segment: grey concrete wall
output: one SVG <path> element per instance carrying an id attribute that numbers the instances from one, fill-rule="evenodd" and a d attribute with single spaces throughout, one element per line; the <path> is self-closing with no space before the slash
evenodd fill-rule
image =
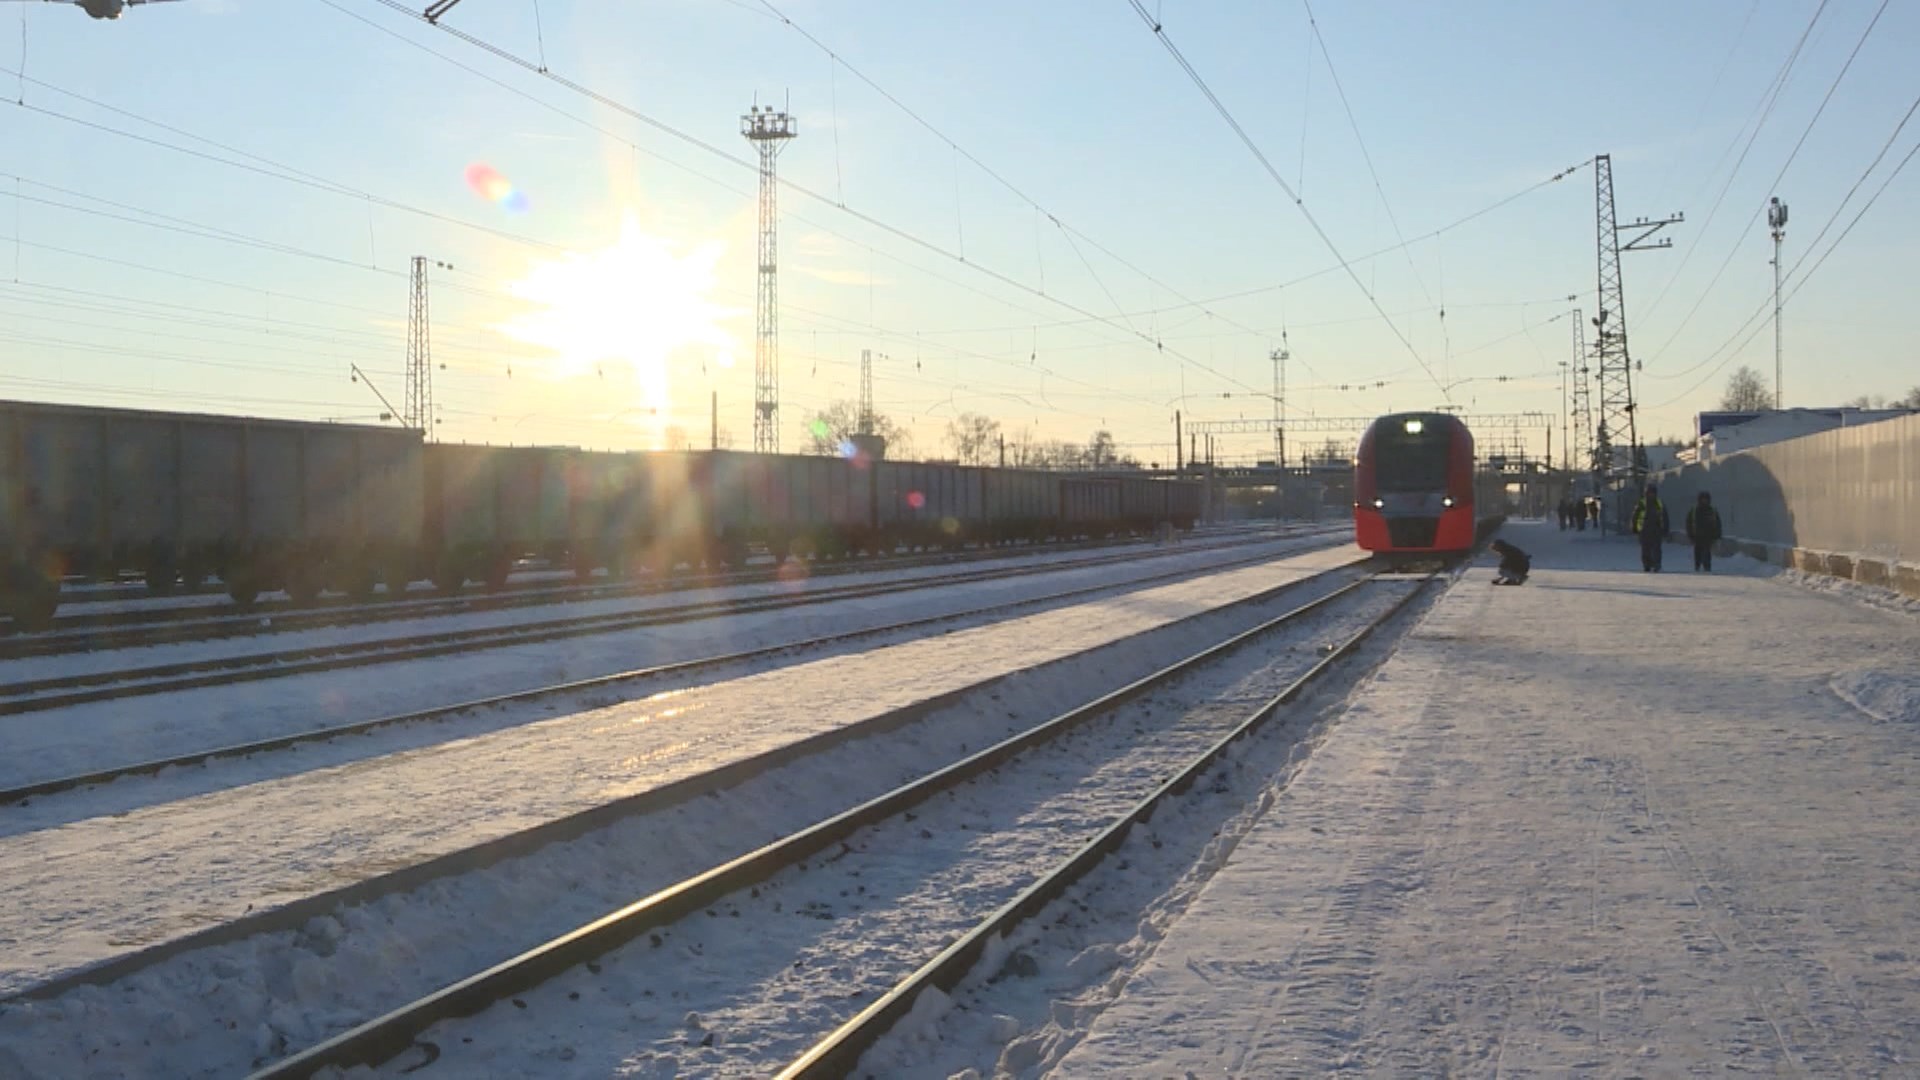
<path id="1" fill-rule="evenodd" d="M 1655 475 L 1676 534 L 1684 538 L 1685 511 L 1705 489 L 1720 512 L 1729 547 L 1784 565 L 1898 588 L 1912 595 L 1920 595 L 1920 416 L 1910 416 L 1788 440 Z"/>

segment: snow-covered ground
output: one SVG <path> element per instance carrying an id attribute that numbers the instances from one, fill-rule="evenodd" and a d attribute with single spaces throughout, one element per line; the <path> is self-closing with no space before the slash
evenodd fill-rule
<path id="1" fill-rule="evenodd" d="M 985 627 L 582 712 L 476 737 L 0 839 L 0 878 L 8 882 L 9 904 L 0 911 L 0 941 L 7 943 L 0 992 L 17 991 L 58 975 L 236 919 L 250 909 L 279 905 L 503 835 L 990 678 L 1115 642 L 1351 561 L 1358 552 L 1340 547 Z"/>
<path id="2" fill-rule="evenodd" d="M 1098 584 L 1119 584 L 1176 571 L 1204 569 L 1251 556 L 1288 553 L 1327 544 L 1322 540 L 1298 539 L 988 581 L 825 603 L 783 611 L 726 616 L 557 641 L 495 648 L 386 666 L 351 669 L 88 704 L 6 719 L 6 755 L 0 758 L 0 787 L 12 787 L 523 690 L 980 607 Z M 210 782 L 221 786 L 369 756 L 551 715 L 551 703 L 490 712 L 468 724 L 351 740 L 332 751 L 259 761 L 252 772 L 234 763 Z M 30 819 L 43 824 L 63 812 L 43 802 Z M 0 836 L 25 827 L 15 815 L 0 821 Z M 792 657 L 770 657 L 754 662 L 761 669 L 794 662 Z M 598 692 L 602 700 L 620 695 L 611 690 Z"/>
<path id="3" fill-rule="evenodd" d="M 79 987 L 51 1001 L 0 1007 L 0 1074 L 57 1075 L 63 1062 L 86 1061 L 101 1075 L 233 1076 L 507 957 L 660 888 L 952 762 L 1164 664 L 1226 628 L 1203 625 L 1135 637 L 1018 676 L 903 727 L 792 762 L 726 790 L 644 815 L 503 862 L 311 918 L 303 926 L 191 951 L 104 987 Z M 1009 853 L 1075 845 L 1074 818 L 1131 801 L 1160 774 L 1139 766 L 1181 744 L 1200 745 L 1321 655 L 1321 647 L 1406 586 L 1364 590 L 1109 715 L 1053 746 L 986 774 L 958 795 L 925 803 L 913 822 L 863 834 L 854 843 L 873 857 L 821 859 L 724 906 L 711 921 L 698 915 L 660 933 L 665 955 L 647 940 L 595 964 L 608 983 L 576 1004 L 569 979 L 524 995 L 528 1010 L 506 1007 L 512 1026 L 490 1016 L 432 1037 L 448 1051 L 437 1075 L 523 1074 L 607 1075 L 606 1056 L 647 1056 L 651 1076 L 679 1061 L 693 1074 L 720 1058 L 737 1074 L 757 1075 L 860 1005 L 837 975 L 852 960 L 830 956 L 849 935 L 863 943 L 857 981 L 870 989 L 911 963 L 1034 869 Z M 1334 575 L 1260 603 L 1258 616 L 1271 617 L 1332 591 L 1348 575 Z M 618 998 L 651 1017 L 649 1030 L 607 996 L 614 979 Z M 889 870 L 906 874 L 903 893 L 883 902 Z M 686 1039 L 680 1023 L 689 1010 L 704 1016 L 702 1029 Z M 911 881 L 947 867 L 940 881 Z M 751 1003 L 757 987 L 773 1000 Z M 716 1048 L 698 1045 L 716 1031 Z"/>
<path id="4" fill-rule="evenodd" d="M 1350 1071 L 1399 1075 L 1671 1075 L 1726 1071 L 1825 1076 L 1910 1074 L 1920 1057 L 1920 857 L 1911 828 L 1920 811 L 1919 620 L 1788 584 L 1762 565 L 1732 558 L 1711 575 L 1690 573 L 1685 548 L 1669 548 L 1666 573 L 1641 574 L 1632 544 L 1522 525 L 1506 534 L 1535 555 L 1533 579 L 1523 588 L 1490 588 L 1484 566 L 1456 586 L 1373 679 L 1190 906 L 1118 973 L 1122 996 L 1103 1011 L 1059 1004 L 1069 1022 L 1009 1076 L 1264 1076 Z M 987 1030 L 956 1015 L 947 1029 L 986 1063 L 997 1060 L 991 1042 L 1025 1045 L 1019 1024 Z M 1009 984 L 1059 972 L 1008 973 Z"/>

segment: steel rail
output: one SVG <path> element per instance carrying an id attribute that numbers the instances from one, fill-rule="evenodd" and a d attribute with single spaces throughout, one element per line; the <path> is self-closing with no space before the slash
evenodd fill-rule
<path id="1" fill-rule="evenodd" d="M 656 892 L 628 906 L 253 1073 L 251 1080 L 283 1080 L 314 1075 L 319 1069 L 378 1065 L 405 1051 L 419 1034 L 440 1021 L 471 1015 L 623 945 L 639 935 L 698 912 L 727 895 L 752 887 L 867 827 L 897 815 L 994 768 L 1026 750 L 1062 736 L 1180 676 L 1258 640 L 1276 628 L 1297 620 L 1374 581 L 1377 575 L 1368 575 L 1143 677 L 970 756 L 766 846 Z M 1279 590 L 1238 601 L 1240 607 Z"/>
<path id="2" fill-rule="evenodd" d="M 1121 582 L 1108 582 L 945 613 L 695 659 L 674 662 L 337 725 L 166 757 L 0 789 L 0 805 L 16 804 L 32 798 L 130 777 L 292 747 L 407 724 L 440 721 L 478 710 L 512 704 L 523 704 L 558 696 L 717 668 L 789 652 L 822 647 L 985 615 L 1238 568 L 1270 560 L 1273 556 L 1264 554 L 1203 567 L 1175 570 Z"/>
<path id="3" fill-rule="evenodd" d="M 970 570 L 944 577 L 830 586 L 798 594 L 757 596 L 704 601 L 679 606 L 561 618 L 499 627 L 459 628 L 377 640 L 328 644 L 113 671 L 49 677 L 0 685 L 0 717 L 155 694 L 436 657 L 483 648 L 502 648 L 690 622 L 705 618 L 764 613 L 845 600 L 869 598 L 948 585 L 1008 579 L 1244 546 L 1232 544 L 1201 548 L 1161 548 L 1061 562 Z"/>
<path id="4" fill-rule="evenodd" d="M 998 674 L 842 727 L 826 730 L 701 773 L 567 815 L 409 866 L 253 913 L 50 980 L 0 998 L 0 1006 L 9 1000 L 41 1000 L 83 985 L 104 985 L 180 954 L 270 932 L 299 928 L 312 918 L 343 907 L 359 905 L 444 878 L 481 869 L 634 817 L 668 809 L 727 789 L 784 766 L 824 753 L 856 740 L 883 735 L 975 695 L 1073 659 L 1065 656 L 1030 668 Z M 1187 614 L 1162 625 L 1156 632 L 1265 601 L 1317 579 L 1355 566 L 1350 564 L 1276 585 L 1221 606 Z"/>
<path id="5" fill-rule="evenodd" d="M 759 584 L 780 580 L 784 560 L 774 565 L 688 573 L 655 573 L 642 580 L 613 580 L 567 585 L 551 581 L 511 583 L 501 591 L 440 595 L 380 594 L 364 599 L 332 597 L 303 605 L 290 600 L 261 602 L 243 609 L 230 605 L 77 613 L 58 618 L 50 631 L 10 636 L 11 624 L 0 622 L 0 661 L 261 634 L 260 618 L 272 619 L 268 632 L 279 633 L 537 606 L 647 596 L 698 588 Z M 1128 537 L 981 548 L 957 552 L 890 554 L 859 559 L 816 560 L 805 564 L 813 577 L 995 561 L 1035 554 L 1100 550 L 1148 543 L 1145 537 Z M 1258 535 L 1261 530 L 1209 531 L 1197 535 L 1203 543 L 1233 536 Z M 1274 533 L 1276 539 L 1307 532 L 1297 529 Z M 67 601 L 67 605 L 84 607 L 87 601 Z"/>
<path id="6" fill-rule="evenodd" d="M 778 1074 L 777 1080 L 813 1080 L 850 1075 L 868 1050 L 909 1012 L 921 993 L 931 987 L 950 992 L 982 958 L 991 943 L 1038 914 L 1122 846 L 1134 826 L 1150 819 L 1163 804 L 1184 792 L 1236 743 L 1255 733 L 1327 671 L 1350 654 L 1416 598 L 1439 575 L 1431 573 L 1387 611 L 1327 655 L 1198 758 L 1075 853 L 811 1048 Z"/>

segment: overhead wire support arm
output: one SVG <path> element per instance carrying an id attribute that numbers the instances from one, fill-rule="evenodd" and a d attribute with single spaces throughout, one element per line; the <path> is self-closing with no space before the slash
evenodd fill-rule
<path id="1" fill-rule="evenodd" d="M 430 23 L 435 23 L 451 9 L 458 4 L 461 0 L 438 0 L 424 10 L 423 17 Z"/>

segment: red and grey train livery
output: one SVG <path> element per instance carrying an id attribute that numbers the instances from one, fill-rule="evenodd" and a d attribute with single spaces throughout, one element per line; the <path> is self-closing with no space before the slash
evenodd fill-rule
<path id="1" fill-rule="evenodd" d="M 1475 545 L 1491 506 L 1479 506 L 1473 434 L 1459 418 L 1445 413 L 1413 412 L 1384 415 L 1369 424 L 1358 445 L 1354 487 L 1356 544 L 1372 552 L 1432 555 L 1464 554 Z"/>

